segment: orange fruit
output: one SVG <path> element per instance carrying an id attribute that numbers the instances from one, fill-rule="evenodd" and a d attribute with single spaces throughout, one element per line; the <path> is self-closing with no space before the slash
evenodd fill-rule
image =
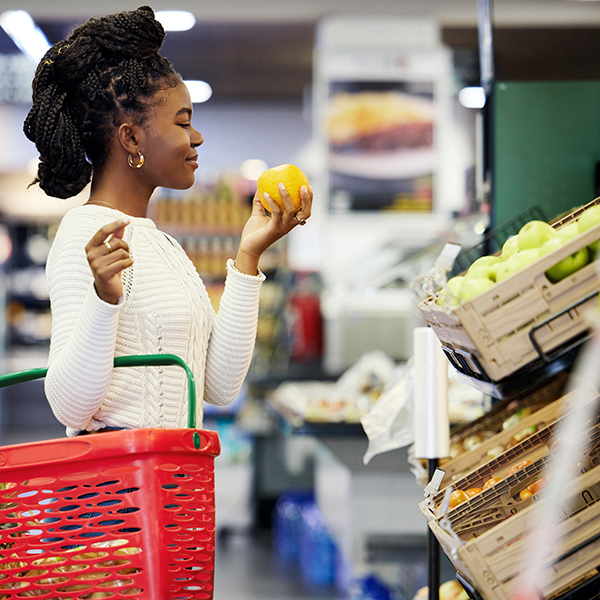
<path id="1" fill-rule="evenodd" d="M 301 206 L 300 187 L 309 185 L 306 175 L 296 166 L 289 164 L 284 164 L 269 169 L 265 171 L 258 177 L 257 184 L 257 190 L 261 201 L 266 210 L 271 211 L 264 197 L 266 192 L 279 206 L 283 211 L 283 205 L 278 188 L 279 183 L 283 183 L 293 202 L 295 209 L 298 210 Z"/>
<path id="2" fill-rule="evenodd" d="M 453 508 L 466 501 L 470 498 L 464 491 L 460 490 L 454 490 L 450 496 L 449 504 L 449 508 Z"/>
<path id="3" fill-rule="evenodd" d="M 545 486 L 547 482 L 547 477 L 542 477 L 531 484 L 526 488 L 531 494 L 535 494 L 545 487 Z"/>
<path id="4" fill-rule="evenodd" d="M 465 493 L 466 493 L 469 498 L 470 498 L 478 494 L 482 491 L 482 488 L 476 487 L 468 489 L 467 489 Z"/>
<path id="5" fill-rule="evenodd" d="M 519 494 L 521 499 L 524 500 L 534 495 L 533 494 L 528 488 L 524 488 L 526 489 L 521 490 L 520 494 Z"/>
<path id="6" fill-rule="evenodd" d="M 513 474 L 519 470 L 531 464 L 532 464 L 532 462 L 528 460 L 523 460 L 516 464 L 511 467 L 507 472 L 506 476 L 508 476 Z"/>
<path id="7" fill-rule="evenodd" d="M 495 484 L 502 480 L 499 478 L 490 478 L 490 479 L 486 481 L 483 487 L 484 490 L 487 489 Z"/>

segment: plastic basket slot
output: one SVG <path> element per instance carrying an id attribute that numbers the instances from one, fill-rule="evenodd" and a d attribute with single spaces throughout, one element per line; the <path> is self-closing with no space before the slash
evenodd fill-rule
<path id="1" fill-rule="evenodd" d="M 107 507 L 114 506 L 120 504 L 122 504 L 123 501 L 120 499 L 111 499 L 109 500 L 105 500 L 97 503 L 98 508 L 99 507 Z"/>
<path id="2" fill-rule="evenodd" d="M 127 487 L 129 488 L 124 488 L 116 491 L 115 493 L 120 495 L 131 494 L 135 492 L 139 491 L 140 488 L 136 487 Z"/>
<path id="3" fill-rule="evenodd" d="M 76 497 L 79 500 L 85 500 L 94 498 L 99 496 L 101 495 L 97 492 L 89 492 Z"/>
<path id="4" fill-rule="evenodd" d="M 78 581 L 105 579 L 113 574 L 106 571 L 93 571 L 95 572 L 83 573 L 75 576 L 74 579 Z"/>
<path id="5" fill-rule="evenodd" d="M 515 295 L 504 301 L 496 307 L 481 315 L 485 320 L 485 327 L 492 339 L 497 340 L 508 334 L 517 331 L 534 323 L 543 314 L 548 312 L 548 308 L 546 303 L 535 288 L 532 287 Z"/>

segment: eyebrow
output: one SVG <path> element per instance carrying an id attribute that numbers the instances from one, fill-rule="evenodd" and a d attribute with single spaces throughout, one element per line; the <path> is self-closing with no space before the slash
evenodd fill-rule
<path id="1" fill-rule="evenodd" d="M 178 116 L 182 114 L 187 114 L 191 119 L 192 113 L 192 109 L 191 109 L 187 107 L 183 107 L 185 108 L 181 108 L 176 114 L 176 116 Z"/>

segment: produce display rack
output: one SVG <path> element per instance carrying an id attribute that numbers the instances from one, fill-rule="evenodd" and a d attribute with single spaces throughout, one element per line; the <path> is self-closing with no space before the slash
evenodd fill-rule
<path id="1" fill-rule="evenodd" d="M 489 452 L 501 447 L 506 449 L 510 441 L 521 432 L 527 429 L 540 431 L 555 421 L 571 398 L 571 394 L 555 401 L 515 423 L 512 427 L 502 428 L 494 435 L 484 440 L 472 450 L 462 453 L 446 462 L 441 467 L 445 473 L 441 490 L 463 475 L 471 471 L 480 465 L 490 460 Z"/>
<path id="2" fill-rule="evenodd" d="M 594 576 L 554 599 L 555 600 L 600 600 L 600 571 L 598 575 Z M 457 572 L 455 577 L 461 584 L 471 600 L 484 600 L 479 593 L 461 574 Z"/>
<path id="3" fill-rule="evenodd" d="M 509 600 L 517 591 L 521 552 L 528 542 L 528 532 L 534 527 L 536 512 L 546 500 L 536 493 L 525 499 L 519 498 L 519 492 L 544 475 L 546 467 L 554 461 L 549 446 L 558 426 L 557 421 L 455 483 L 455 488 L 462 489 L 481 485 L 483 481 L 495 475 L 502 477 L 494 485 L 446 512 L 438 510 L 444 499 L 444 492 L 433 496 L 420 506 L 429 519 L 429 526 L 460 575 L 487 600 Z M 558 532 L 561 544 L 552 551 L 553 568 L 544 592 L 546 600 L 557 600 L 589 583 L 589 579 L 597 576 L 597 568 L 600 564 L 600 427 L 595 418 L 581 434 L 581 449 L 584 456 L 580 475 L 575 478 L 561 500 L 560 511 L 562 517 Z M 529 459 L 531 463 L 511 473 L 505 472 L 522 459 Z"/>
<path id="4" fill-rule="evenodd" d="M 361 423 L 307 420 L 297 413 L 282 403 L 272 398 L 268 398 L 267 405 L 270 410 L 270 412 L 275 418 L 282 431 L 287 434 L 304 435 L 319 437 L 355 437 L 364 435 L 364 430 Z"/>
<path id="5" fill-rule="evenodd" d="M 597 306 L 600 277 L 595 263 L 590 263 L 554 284 L 546 276 L 546 271 L 560 261 L 600 239 L 599 223 L 468 301 L 451 308 L 437 305 L 435 296 L 431 295 L 419 304 L 420 313 L 437 335 L 449 360 L 461 374 L 482 385 L 487 385 L 496 396 L 505 397 L 510 389 L 524 385 L 533 378 L 541 380 L 551 374 L 571 367 L 582 344 L 587 340 L 591 324 L 590 316 Z M 586 205 L 553 222 L 552 226 L 557 229 L 574 222 L 585 210 L 600 203 L 598 198 Z"/>
<path id="6" fill-rule="evenodd" d="M 443 351 L 464 381 L 497 399 L 492 411 L 481 419 L 451 433 L 453 442 L 485 430 L 485 420 L 506 419 L 505 409 L 515 406 L 515 400 L 534 396 L 556 378 L 568 378 L 581 350 L 591 337 L 600 288 L 600 273 L 596 263 L 590 263 L 557 282 L 550 282 L 545 272 L 559 261 L 600 239 L 599 223 L 466 303 L 450 308 L 437 306 L 435 294 L 420 303 L 421 314 L 441 341 Z M 472 600 L 511 600 L 518 592 L 521 553 L 542 507 L 548 502 L 542 494 L 520 495 L 529 486 L 543 477 L 555 460 L 550 449 L 572 396 L 559 396 L 522 419 L 514 428 L 533 428 L 522 441 L 514 445 L 513 428 L 484 437 L 476 447 L 444 462 L 441 470 L 446 470 L 441 488 L 420 505 L 431 532 L 454 566 L 459 580 Z M 552 565 L 539 600 L 600 600 L 600 416 L 597 409 L 580 434 L 580 450 L 583 457 L 577 475 L 559 503 L 562 517 L 557 536 L 560 541 L 551 551 Z M 500 237 L 493 231 L 475 248 L 460 253 L 451 276 L 464 272 L 480 255 L 499 254 L 505 240 L 519 231 L 521 223 L 507 226 Z M 479 488 L 494 477 L 495 483 L 454 507 L 448 508 L 447 486 L 460 490 Z M 585 210 L 600 204 L 598 198 L 550 223 L 556 230 L 576 221 Z M 510 468 L 527 461 L 519 470 Z"/>

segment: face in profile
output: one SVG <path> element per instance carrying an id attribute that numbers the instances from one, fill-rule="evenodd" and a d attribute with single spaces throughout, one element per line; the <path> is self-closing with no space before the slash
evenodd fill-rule
<path id="1" fill-rule="evenodd" d="M 203 136 L 192 126 L 192 105 L 188 89 L 182 81 L 176 86 L 158 92 L 149 110 L 148 117 L 142 128 L 139 143 L 145 159 L 144 165 L 140 172 L 152 187 L 162 187 L 174 189 L 187 189 L 194 184 L 194 173 L 198 166 L 198 154 L 196 148 L 203 143 Z"/>

